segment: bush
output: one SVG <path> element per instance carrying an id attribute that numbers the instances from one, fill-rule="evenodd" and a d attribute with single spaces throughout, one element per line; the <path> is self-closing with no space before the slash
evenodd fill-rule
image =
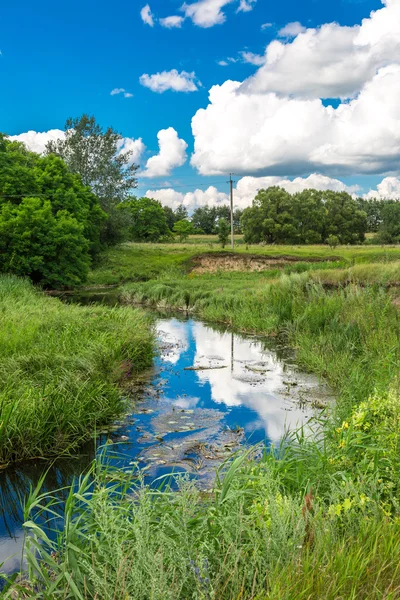
<path id="1" fill-rule="evenodd" d="M 106 216 L 101 209 L 97 199 L 88 187 L 84 186 L 79 176 L 72 174 L 62 160 L 54 156 L 42 157 L 26 150 L 22 144 L 8 141 L 0 134 L 0 268 L 5 272 L 13 273 L 30 277 L 34 282 L 49 287 L 74 286 L 85 281 L 91 260 L 101 250 L 100 231 Z"/>

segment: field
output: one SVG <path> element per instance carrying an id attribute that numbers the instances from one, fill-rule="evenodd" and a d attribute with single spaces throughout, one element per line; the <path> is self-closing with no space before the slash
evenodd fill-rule
<path id="1" fill-rule="evenodd" d="M 0 467 L 4 467 L 11 462 L 70 453 L 82 442 L 93 436 L 95 429 L 109 423 L 119 415 L 124 407 L 117 384 L 132 372 L 138 372 L 151 365 L 153 354 L 153 336 L 150 322 L 141 311 L 119 308 L 67 306 L 57 299 L 44 296 L 27 281 L 3 275 L 0 279 L 0 380 L 1 384 L 0 397 L 1 416 L 0 423 Z"/>
<path id="2" fill-rule="evenodd" d="M 90 276 L 90 284 L 105 285 L 123 283 L 120 296 L 125 303 L 190 311 L 207 320 L 224 323 L 240 330 L 284 338 L 295 348 L 298 364 L 327 380 L 336 392 L 337 401 L 316 424 L 316 436 L 308 439 L 302 431 L 292 432 L 282 447 L 255 462 L 250 451 L 222 467 L 212 493 L 204 493 L 187 480 L 180 480 L 178 492 L 170 490 L 167 481 L 160 481 L 158 489 L 145 487 L 135 464 L 130 473 L 110 470 L 99 463 L 71 491 L 65 510 L 65 525 L 55 543 L 30 519 L 54 501 L 34 489 L 26 503 L 30 583 L 20 586 L 21 599 L 28 586 L 40 598 L 167 600 L 356 600 L 360 599 L 393 600 L 400 598 L 400 400 L 398 375 L 400 368 L 400 327 L 397 292 L 400 281 L 400 250 L 396 247 L 238 247 L 239 257 L 261 256 L 270 260 L 265 270 L 247 271 L 199 268 L 198 254 L 220 249 L 196 243 L 151 246 L 131 244 L 109 251 Z M 43 561 L 37 564 L 35 551 Z"/>

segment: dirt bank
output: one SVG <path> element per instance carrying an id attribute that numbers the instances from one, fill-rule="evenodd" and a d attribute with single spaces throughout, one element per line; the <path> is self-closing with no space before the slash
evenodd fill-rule
<path id="1" fill-rule="evenodd" d="M 301 257 L 286 255 L 241 254 L 229 252 L 219 252 L 217 253 L 203 253 L 193 257 L 190 261 L 189 271 L 199 273 L 209 273 L 219 271 L 260 271 L 279 268 L 289 265 L 301 262 L 315 263 L 324 262 L 336 262 L 340 261 L 340 257 Z"/>

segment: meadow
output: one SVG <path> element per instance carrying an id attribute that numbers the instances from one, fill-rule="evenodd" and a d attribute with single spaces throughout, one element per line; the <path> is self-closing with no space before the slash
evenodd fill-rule
<path id="1" fill-rule="evenodd" d="M 57 456 L 70 453 L 86 440 L 93 437 L 95 430 L 112 422 L 124 409 L 124 401 L 118 385 L 131 375 L 151 366 L 153 355 L 153 335 L 151 323 L 142 311 L 120 308 L 67 306 L 58 299 L 47 297 L 26 280 L 10 276 L 0 276 L 0 285 L 0 469 L 10 463 L 35 458 Z"/>
<path id="2" fill-rule="evenodd" d="M 124 282 L 120 297 L 125 304 L 189 311 L 208 321 L 219 322 L 242 331 L 284 338 L 295 349 L 297 364 L 329 381 L 338 400 L 316 419 L 314 436 L 307 437 L 303 430 L 290 432 L 280 447 L 256 460 L 251 449 L 220 468 L 212 491 L 201 490 L 185 477 L 178 479 L 179 491 L 173 490 L 167 478 L 150 488 L 143 484 L 143 475 L 136 464 L 127 471 L 113 470 L 99 460 L 71 489 L 64 511 L 65 521 L 55 541 L 49 540 L 36 521 L 38 513 L 54 510 L 55 498 L 40 494 L 40 487 L 32 491 L 25 505 L 29 573 L 27 580 L 13 587 L 14 597 L 90 599 L 180 600 L 356 600 L 360 599 L 393 600 L 400 598 L 400 400 L 398 375 L 400 366 L 400 325 L 398 311 L 400 249 L 392 247 L 238 247 L 238 253 L 275 257 L 272 267 L 261 271 L 196 272 L 195 255 L 219 248 L 197 243 L 145 246 L 131 243 L 109 251 L 90 276 L 91 283 L 106 285 Z"/>

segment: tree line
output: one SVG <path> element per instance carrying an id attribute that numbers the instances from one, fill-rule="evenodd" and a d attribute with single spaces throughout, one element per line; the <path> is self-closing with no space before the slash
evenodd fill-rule
<path id="1" fill-rule="evenodd" d="M 0 133 L 0 271 L 28 276 L 36 283 L 50 287 L 72 286 L 83 282 L 93 261 L 105 247 L 128 240 L 153 242 L 170 241 L 176 236 L 183 242 L 190 234 L 217 234 L 222 247 L 227 243 L 230 232 L 230 211 L 228 206 L 197 208 L 190 217 L 183 204 L 174 210 L 151 198 L 137 198 L 132 194 L 137 185 L 137 166 L 132 162 L 132 152 L 123 150 L 123 137 L 112 128 L 102 129 L 93 117 L 84 116 L 66 121 L 64 138 L 48 144 L 44 156 L 28 151 L 24 145 Z M 400 201 L 355 198 L 344 192 L 308 190 L 292 195 L 278 186 L 258 191 L 251 207 L 233 212 L 234 233 L 243 233 L 245 243 L 295 244 L 328 243 L 332 245 L 362 243 L 367 232 L 375 232 L 378 243 L 400 243 Z"/>

